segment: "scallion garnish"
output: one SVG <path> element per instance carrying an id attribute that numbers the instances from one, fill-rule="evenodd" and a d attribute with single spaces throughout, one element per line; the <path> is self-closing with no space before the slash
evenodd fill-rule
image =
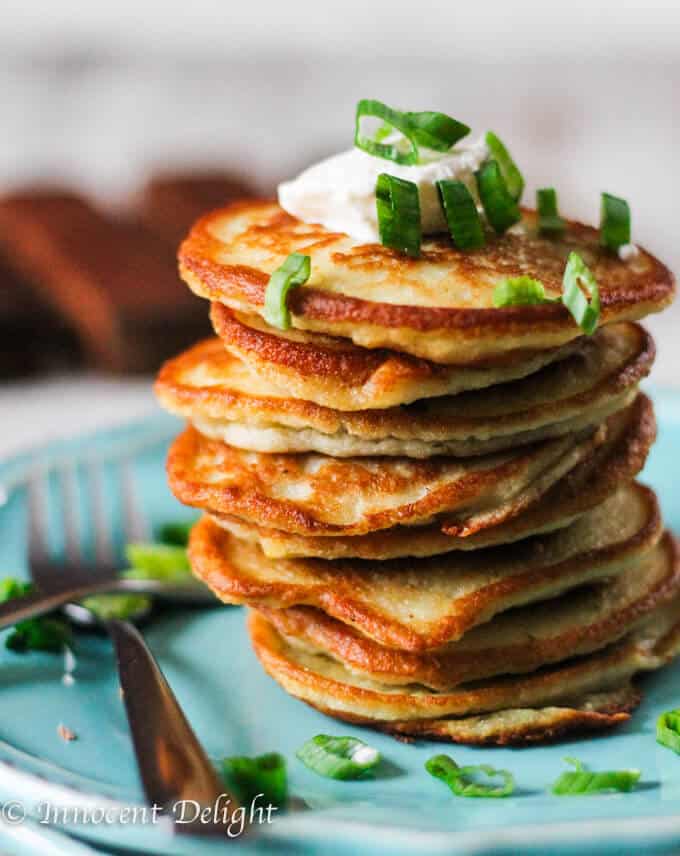
<path id="1" fill-rule="evenodd" d="M 600 240 L 603 246 L 615 251 L 621 246 L 630 243 L 631 237 L 631 224 L 630 209 L 627 201 L 607 193 L 602 193 L 601 205 Z"/>
<path id="2" fill-rule="evenodd" d="M 570 252 L 563 276 L 563 288 L 562 301 L 586 335 L 592 335 L 597 327 L 600 314 L 600 301 L 598 284 L 594 276 L 581 257 L 576 252 Z"/>
<path id="3" fill-rule="evenodd" d="M 318 735 L 305 743 L 296 753 L 296 757 L 309 768 L 319 775 L 329 778 L 344 780 L 355 779 L 361 777 L 368 771 L 376 767 L 380 760 L 380 753 L 357 738 L 349 737 L 337 737 L 326 735 Z"/>
<path id="4" fill-rule="evenodd" d="M 493 295 L 493 303 L 495 307 L 500 308 L 508 306 L 539 304 L 549 302 L 556 302 L 560 298 L 547 298 L 543 284 L 539 281 L 527 276 L 502 279 L 496 286 Z"/>
<path id="5" fill-rule="evenodd" d="M 355 130 L 355 146 L 372 155 L 404 165 L 413 165 L 419 162 L 419 146 L 442 152 L 447 151 L 458 141 L 469 133 L 469 127 L 442 113 L 430 111 L 418 112 L 405 112 L 394 109 L 377 100 L 363 99 L 357 103 Z M 382 120 L 382 124 L 376 130 L 372 136 L 362 133 L 362 120 L 370 117 Z M 400 132 L 408 144 L 407 148 L 394 144 L 381 142 L 393 131 Z"/>
<path id="6" fill-rule="evenodd" d="M 485 140 L 491 156 L 498 164 L 509 193 L 512 198 L 518 202 L 521 198 L 524 187 L 524 180 L 522 174 L 514 161 L 505 145 L 495 133 L 488 131 Z"/>
<path id="7" fill-rule="evenodd" d="M 186 548 L 172 545 L 157 543 L 133 543 L 126 546 L 126 556 L 131 566 L 130 570 L 125 572 L 126 576 L 138 579 L 153 579 L 170 582 L 184 582 L 192 576 Z"/>
<path id="8" fill-rule="evenodd" d="M 273 272 L 269 280 L 265 294 L 264 309 L 264 319 L 272 326 L 284 330 L 289 329 L 291 325 L 290 314 L 287 305 L 287 296 L 291 288 L 305 283 L 309 278 L 311 271 L 311 260 L 309 256 L 298 253 L 291 253 L 283 264 Z"/>
<path id="9" fill-rule="evenodd" d="M 557 194 L 555 188 L 543 188 L 537 190 L 538 227 L 540 232 L 544 234 L 554 235 L 561 234 L 565 228 L 565 223 L 558 213 Z"/>
<path id="10" fill-rule="evenodd" d="M 160 541 L 165 544 L 186 547 L 188 544 L 190 532 L 196 521 L 186 522 L 175 521 L 163 524 L 160 529 L 158 537 Z"/>
<path id="11" fill-rule="evenodd" d="M 462 250 L 478 248 L 484 245 L 485 241 L 484 231 L 475 201 L 464 182 L 451 180 L 441 180 L 436 182 L 442 206 L 452 240 L 455 246 Z"/>
<path id="12" fill-rule="evenodd" d="M 515 786 L 514 777 L 509 771 L 496 769 L 488 765 L 473 765 L 461 767 L 448 755 L 442 754 L 431 757 L 425 764 L 426 770 L 433 776 L 443 781 L 456 796 L 469 797 L 496 798 L 508 796 L 514 792 Z M 475 781 L 474 777 L 481 775 L 489 779 L 500 778 L 503 783 L 496 785 Z"/>
<path id="13" fill-rule="evenodd" d="M 552 787 L 552 793 L 561 796 L 578 796 L 611 791 L 630 792 L 640 778 L 640 771 L 635 769 L 616 771 L 588 772 L 578 759 L 568 757 L 563 760 L 575 767 L 575 770 L 562 773 Z"/>
<path id="14" fill-rule="evenodd" d="M 497 233 L 501 234 L 520 219 L 521 213 L 516 201 L 509 191 L 498 162 L 492 159 L 484 163 L 476 173 L 476 177 L 479 195 L 489 223 Z"/>
<path id="15" fill-rule="evenodd" d="M 380 240 L 383 245 L 402 252 L 413 257 L 419 257 L 422 231 L 418 189 L 415 183 L 382 172 L 378 177 L 376 185 L 376 206 Z"/>
<path id="16" fill-rule="evenodd" d="M 42 651 L 52 653 L 62 653 L 65 647 L 71 645 L 72 637 L 69 625 L 63 620 L 48 615 L 37 618 L 27 619 L 16 624 L 11 632 L 7 637 L 5 643 L 6 648 L 16 653 L 25 653 L 29 651 Z M 24 582 L 11 578 L 0 581 L 0 603 L 29 595 L 35 591 L 34 586 L 30 583 Z"/>
<path id="17" fill-rule="evenodd" d="M 280 807 L 286 804 L 288 789 L 286 763 L 285 758 L 277 753 L 269 753 L 256 757 L 236 756 L 222 759 L 221 764 L 222 777 L 228 788 L 232 789 L 244 805 L 250 805 L 256 797 L 261 795 L 264 803 Z"/>
<path id="18" fill-rule="evenodd" d="M 663 713 L 657 718 L 656 736 L 657 742 L 680 755 L 680 709 L 674 709 Z"/>

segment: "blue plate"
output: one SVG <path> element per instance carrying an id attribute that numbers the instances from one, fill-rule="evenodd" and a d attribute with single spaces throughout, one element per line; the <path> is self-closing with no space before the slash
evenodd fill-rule
<path id="1" fill-rule="evenodd" d="M 677 852 L 680 848 L 680 758 L 654 741 L 655 717 L 664 709 L 680 706 L 680 663 L 642 681 L 646 699 L 627 725 L 608 736 L 530 749 L 443 747 L 461 764 L 487 763 L 514 771 L 518 793 L 504 800 L 458 799 L 423 770 L 423 763 L 443 745 L 425 742 L 407 746 L 380 734 L 334 722 L 286 695 L 262 670 L 248 646 L 242 608 L 218 608 L 202 611 L 182 611 L 163 615 L 146 629 L 146 636 L 205 748 L 212 757 L 278 750 L 287 756 L 296 808 L 258 827 L 253 839 L 238 844 L 242 853 L 348 854 L 411 853 L 568 853 Z M 98 846 L 162 854 L 207 854 L 225 850 L 225 843 L 173 837 L 167 825 L 108 823 L 104 810 L 143 802 L 108 641 L 84 635 L 77 640 L 78 667 L 75 686 L 63 686 L 61 657 L 37 654 L 19 656 L 0 649 L 0 803 L 5 803 L 5 820 L 0 809 L 0 846 L 11 840 L 9 825 L 22 809 L 34 816 L 23 839 L 42 842 L 33 852 L 62 853 L 60 829 Z M 25 475 L 35 460 L 72 460 L 81 465 L 92 457 L 111 462 L 123 452 L 132 455 L 136 480 L 152 522 L 193 516 L 174 501 L 165 485 L 164 453 L 177 424 L 161 416 L 139 425 L 48 448 L 0 466 L 4 502 L 0 507 L 1 575 L 25 575 Z M 295 749 L 316 733 L 353 734 L 373 743 L 391 763 L 385 775 L 373 780 L 343 783 L 318 778 L 295 760 Z M 676 485 L 680 455 L 680 394 L 658 392 L 655 397 L 661 432 L 643 477 L 659 492 L 667 523 L 680 528 L 680 494 Z M 596 769 L 639 767 L 644 775 L 634 793 L 559 799 L 545 790 L 564 768 L 564 755 L 575 755 Z M 56 733 L 61 722 L 78 735 L 76 742 L 64 742 Z M 75 823 L 74 810 L 89 811 L 88 822 Z M 60 528 L 54 520 L 55 542 Z M 10 852 L 24 852 L 18 844 Z"/>

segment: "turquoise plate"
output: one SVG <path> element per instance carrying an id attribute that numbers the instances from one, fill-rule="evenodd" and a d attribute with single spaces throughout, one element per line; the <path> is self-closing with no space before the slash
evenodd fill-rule
<path id="1" fill-rule="evenodd" d="M 220 607 L 205 611 L 185 611 L 163 614 L 144 632 L 205 748 L 212 757 L 279 750 L 287 756 L 295 808 L 258 828 L 252 840 L 237 844 L 240 853 L 347 854 L 412 853 L 416 854 L 678 852 L 680 848 L 680 758 L 654 741 L 655 717 L 664 709 L 680 706 L 680 663 L 642 681 L 646 699 L 627 725 L 608 736 L 528 749 L 445 747 L 460 764 L 488 763 L 515 772 L 518 793 L 504 800 L 456 799 L 441 783 L 427 776 L 422 764 L 443 745 L 425 742 L 406 745 L 379 734 L 337 723 L 287 696 L 259 667 L 246 638 L 243 609 Z M 207 854 L 225 850 L 226 843 L 174 837 L 165 824 L 107 824 L 101 817 L 102 810 L 141 802 L 142 798 L 109 644 L 105 638 L 82 636 L 77 639 L 77 681 L 72 687 L 62 685 L 62 658 L 37 654 L 21 657 L 0 649 L 0 804 L 0 852 L 52 854 L 90 852 L 87 842 L 100 848 L 164 854 Z M 25 476 L 35 462 L 72 460 L 81 466 L 93 456 L 110 464 L 122 453 L 132 455 L 135 477 L 152 522 L 191 516 L 176 504 L 166 488 L 163 463 L 167 442 L 178 428 L 170 418 L 159 417 L 138 425 L 51 447 L 0 465 L 0 538 L 3 575 L 25 575 Z M 294 751 L 316 733 L 353 734 L 374 743 L 390 764 L 375 780 L 343 783 L 318 778 L 295 760 Z M 644 475 L 659 493 L 668 524 L 680 528 L 680 493 L 675 482 L 680 474 L 680 394 L 656 393 L 660 435 Z M 563 755 L 574 755 L 597 769 L 638 766 L 644 774 L 634 793 L 557 799 L 545 790 L 564 768 Z M 63 823 L 63 811 L 51 827 L 39 822 L 66 807 L 91 810 L 89 824 Z M 66 743 L 56 733 L 60 722 L 77 733 L 78 740 Z M 18 810 L 31 813 L 33 821 L 11 826 Z M 54 520 L 55 542 L 60 529 Z M 77 835 L 79 844 L 64 835 Z"/>

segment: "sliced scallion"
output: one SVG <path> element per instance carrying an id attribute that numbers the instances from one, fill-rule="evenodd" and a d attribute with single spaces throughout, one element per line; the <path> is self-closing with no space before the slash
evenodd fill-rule
<path id="1" fill-rule="evenodd" d="M 524 180 L 522 174 L 510 154 L 507 148 L 497 135 L 493 131 L 487 132 L 485 140 L 491 156 L 498 163 L 509 193 L 514 200 L 518 202 L 521 198 L 524 187 Z"/>
<path id="2" fill-rule="evenodd" d="M 379 101 L 371 99 L 362 99 L 357 103 L 355 126 L 355 146 L 372 155 L 404 165 L 413 165 L 419 162 L 419 146 L 442 152 L 447 151 L 458 141 L 469 133 L 469 127 L 446 115 L 435 111 L 407 112 L 396 110 Z M 373 118 L 382 120 L 382 124 L 370 135 L 362 132 L 362 119 Z M 383 142 L 394 131 L 400 131 L 407 146 Z"/>
<path id="3" fill-rule="evenodd" d="M 422 232 L 418 189 L 415 183 L 382 172 L 378 177 L 376 185 L 376 206 L 380 240 L 383 245 L 415 257 L 419 257 Z"/>
<path id="4" fill-rule="evenodd" d="M 309 278 L 311 271 L 311 260 L 309 256 L 298 253 L 291 253 L 283 264 L 273 272 L 269 280 L 265 294 L 264 309 L 264 319 L 272 326 L 286 331 L 291 325 L 291 319 L 290 312 L 287 306 L 287 294 L 293 287 L 304 284 Z"/>
<path id="5" fill-rule="evenodd" d="M 561 234 L 565 228 L 565 222 L 558 212 L 557 195 L 555 188 L 543 188 L 537 190 L 538 229 L 542 234 L 555 235 Z"/>
<path id="6" fill-rule="evenodd" d="M 551 788 L 553 794 L 561 796 L 577 796 L 614 791 L 623 792 L 628 792 L 632 790 L 640 777 L 640 771 L 635 769 L 615 771 L 590 772 L 586 770 L 581 762 L 576 759 L 567 757 L 563 760 L 574 766 L 576 770 L 563 772 Z"/>
<path id="7" fill-rule="evenodd" d="M 496 769 L 488 765 L 473 765 L 461 767 L 448 755 L 440 754 L 429 759 L 425 764 L 426 770 L 433 776 L 443 781 L 456 796 L 469 797 L 494 798 L 509 796 L 514 792 L 515 786 L 514 777 L 509 771 Z M 475 777 L 481 776 L 489 779 L 500 778 L 503 782 L 497 785 L 476 781 Z"/>
<path id="8" fill-rule="evenodd" d="M 190 578 L 191 571 L 186 548 L 172 545 L 157 543 L 133 543 L 126 546 L 126 556 L 131 566 L 130 571 L 126 571 L 125 576 L 140 579 L 153 579 L 171 582 L 181 582 Z"/>
<path id="9" fill-rule="evenodd" d="M 631 243 L 631 224 L 630 209 L 626 200 L 607 193 L 602 193 L 601 200 L 600 240 L 602 245 L 615 252 L 619 247 Z"/>
<path id="10" fill-rule="evenodd" d="M 663 713 L 657 718 L 656 735 L 657 742 L 680 755 L 680 709 L 674 709 Z"/>
<path id="11" fill-rule="evenodd" d="M 288 789 L 286 762 L 284 757 L 277 753 L 268 753 L 257 757 L 235 756 L 222 759 L 221 764 L 222 777 L 227 787 L 234 791 L 244 805 L 250 805 L 256 797 L 261 795 L 263 803 L 279 807 L 286 804 Z"/>
<path id="12" fill-rule="evenodd" d="M 479 195 L 489 223 L 498 234 L 502 234 L 511 226 L 520 220 L 521 214 L 519 207 L 515 199 L 509 192 L 498 162 L 492 159 L 484 163 L 476 173 L 476 177 Z"/>
<path id="13" fill-rule="evenodd" d="M 576 252 L 571 252 L 568 258 L 563 275 L 563 286 L 562 301 L 580 327 L 586 335 L 592 335 L 597 327 L 600 314 L 600 301 L 598 284 L 594 276 L 581 257 Z"/>
<path id="14" fill-rule="evenodd" d="M 52 653 L 62 653 L 66 645 L 71 647 L 72 637 L 69 625 L 64 621 L 51 615 L 47 615 L 36 618 L 27 619 L 16 624 L 11 632 L 7 637 L 5 643 L 6 648 L 16 653 L 26 653 L 30 651 L 42 651 Z M 13 578 L 8 578 L 0 581 L 0 603 L 27 596 L 35 591 L 34 586 L 30 583 L 20 581 Z"/>
<path id="15" fill-rule="evenodd" d="M 187 547 L 190 533 L 195 521 L 187 522 L 174 521 L 163 524 L 160 529 L 158 537 L 161 543 L 170 545 Z"/>
<path id="16" fill-rule="evenodd" d="M 376 750 L 357 738 L 349 737 L 337 737 L 326 735 L 318 735 L 305 743 L 296 753 L 296 757 L 309 768 L 319 775 L 329 778 L 344 780 L 355 779 L 361 777 L 368 771 L 374 769 L 380 760 L 380 755 Z"/>
<path id="17" fill-rule="evenodd" d="M 478 248 L 484 245 L 485 241 L 484 231 L 475 201 L 466 185 L 462 181 L 446 180 L 436 182 L 442 206 L 453 243 L 457 248 L 464 250 Z"/>
<path id="18" fill-rule="evenodd" d="M 527 276 L 522 276 L 511 278 L 507 278 L 499 282 L 494 289 L 493 298 L 494 307 L 500 308 L 508 306 L 531 305 L 558 301 L 560 298 L 547 298 L 543 284 L 539 281 Z"/>

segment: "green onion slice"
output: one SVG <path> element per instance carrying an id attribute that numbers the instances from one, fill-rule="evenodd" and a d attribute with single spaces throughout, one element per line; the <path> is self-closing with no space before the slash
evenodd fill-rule
<path id="1" fill-rule="evenodd" d="M 187 522 L 179 521 L 172 521 L 162 525 L 158 536 L 161 543 L 176 546 L 188 546 L 190 532 L 196 521 Z"/>
<path id="2" fill-rule="evenodd" d="M 656 736 L 657 742 L 666 747 L 671 749 L 678 754 L 680 754 L 680 709 L 674 709 L 663 713 L 657 718 Z"/>
<path id="3" fill-rule="evenodd" d="M 432 111 L 416 112 L 405 112 L 394 109 L 377 100 L 363 99 L 358 102 L 356 110 L 355 135 L 355 146 L 372 155 L 404 165 L 413 165 L 419 162 L 419 145 L 435 151 L 447 151 L 458 141 L 469 133 L 470 128 L 445 114 Z M 362 120 L 371 117 L 379 119 L 383 122 L 370 137 L 362 132 Z M 401 132 L 407 145 L 391 144 L 382 141 L 394 131 Z"/>
<path id="4" fill-rule="evenodd" d="M 602 245 L 612 250 L 617 250 L 619 246 L 630 243 L 631 237 L 631 222 L 630 209 L 627 201 L 607 193 L 602 193 L 601 200 L 600 240 Z"/>
<path id="5" fill-rule="evenodd" d="M 505 145 L 495 133 L 488 131 L 485 140 L 492 159 L 497 161 L 506 184 L 508 192 L 514 200 L 518 202 L 521 198 L 524 187 L 524 180 L 522 174 L 514 161 Z"/>
<path id="6" fill-rule="evenodd" d="M 284 806 L 287 800 L 288 788 L 286 762 L 284 757 L 277 753 L 268 753 L 257 757 L 235 756 L 222 759 L 220 764 L 223 779 L 227 787 L 235 792 L 243 805 L 250 805 L 256 797 L 262 795 L 263 803 L 279 807 Z"/>
<path id="7" fill-rule="evenodd" d="M 537 190 L 538 227 L 540 232 L 545 234 L 556 235 L 561 234 L 565 228 L 565 222 L 558 212 L 557 195 L 555 188 L 543 188 Z"/>
<path id="8" fill-rule="evenodd" d="M 146 595 L 131 593 L 122 593 L 120 594 L 113 594 L 93 595 L 80 601 L 81 605 L 92 612 L 102 621 L 107 621 L 114 619 L 127 620 L 148 612 L 152 606 L 153 600 Z"/>
<path id="9" fill-rule="evenodd" d="M 575 770 L 562 773 L 552 787 L 552 793 L 561 796 L 577 796 L 614 791 L 623 792 L 628 792 L 632 790 L 639 779 L 641 774 L 639 770 L 633 769 L 614 771 L 590 772 L 586 770 L 581 762 L 576 759 L 568 757 L 563 760 L 575 767 Z"/>
<path id="10" fill-rule="evenodd" d="M 600 314 L 600 305 L 599 288 L 594 276 L 581 257 L 576 252 L 570 252 L 563 276 L 563 288 L 562 301 L 586 335 L 592 335 L 597 327 Z"/>
<path id="11" fill-rule="evenodd" d="M 318 735 L 305 743 L 296 753 L 296 757 L 309 768 L 319 775 L 329 778 L 344 780 L 356 779 L 375 768 L 380 761 L 380 754 L 376 750 L 357 738 L 349 737 L 337 737 L 326 735 Z"/>
<path id="12" fill-rule="evenodd" d="M 413 257 L 419 257 L 422 233 L 420 207 L 418 189 L 415 183 L 382 172 L 378 177 L 376 185 L 376 206 L 380 240 L 383 245 L 402 252 Z"/>
<path id="13" fill-rule="evenodd" d="M 287 305 L 287 295 L 291 288 L 305 283 L 309 278 L 311 271 L 311 260 L 309 256 L 298 253 L 291 253 L 283 264 L 273 272 L 269 280 L 265 294 L 264 309 L 264 319 L 272 326 L 284 330 L 289 329 L 291 325 L 290 314 Z"/>
<path id="14" fill-rule="evenodd" d="M 133 543 L 127 545 L 125 551 L 127 559 L 131 566 L 130 570 L 125 572 L 126 576 L 138 579 L 152 579 L 170 582 L 183 582 L 191 578 L 190 566 L 186 548 L 178 546 L 159 543 Z"/>
<path id="15" fill-rule="evenodd" d="M 493 303 L 495 307 L 500 308 L 508 306 L 541 304 L 551 302 L 558 302 L 560 298 L 550 298 L 546 296 L 545 288 L 541 282 L 528 276 L 521 276 L 502 280 L 496 285 L 493 295 Z"/>
<path id="16" fill-rule="evenodd" d="M 426 770 L 433 776 L 443 781 L 456 796 L 469 797 L 496 798 L 508 796 L 514 792 L 515 786 L 514 777 L 509 771 L 496 769 L 488 765 L 473 765 L 461 767 L 448 755 L 440 754 L 429 759 L 425 764 Z M 481 775 L 489 779 L 500 778 L 503 783 L 496 785 L 483 783 L 475 781 L 474 777 Z"/>
<path id="17" fill-rule="evenodd" d="M 49 615 L 22 621 L 16 624 L 12 631 L 7 637 L 5 643 L 6 648 L 16 653 L 26 653 L 30 651 L 42 651 L 52 653 L 62 653 L 65 646 L 71 646 L 72 636 L 69 625 L 64 621 Z M 9 578 L 0 581 L 0 603 L 29 595 L 35 591 L 34 586 L 30 583 L 20 581 L 13 578 Z"/>
<path id="18" fill-rule="evenodd" d="M 436 181 L 437 187 L 451 237 L 455 246 L 462 250 L 473 249 L 483 246 L 485 242 L 484 231 L 475 201 L 466 185 L 462 181 L 444 180 Z"/>
<path id="19" fill-rule="evenodd" d="M 485 162 L 475 174 L 479 193 L 488 221 L 497 233 L 501 234 L 521 219 L 521 213 L 516 201 L 509 191 L 498 162 L 494 159 Z"/>

